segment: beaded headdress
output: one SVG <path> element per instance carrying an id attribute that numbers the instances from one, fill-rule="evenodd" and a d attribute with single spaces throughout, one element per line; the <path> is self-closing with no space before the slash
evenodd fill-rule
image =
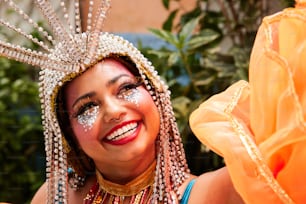
<path id="1" fill-rule="evenodd" d="M 103 24 L 107 10 L 110 6 L 109 0 L 94 1 L 89 0 L 87 20 L 87 28 L 82 30 L 80 10 L 81 0 L 67 1 L 59 0 L 59 9 L 54 9 L 53 4 L 57 1 L 39 0 L 34 0 L 36 6 L 41 12 L 50 27 L 50 33 L 36 22 L 11 0 L 0 0 L 1 7 L 5 5 L 22 18 L 27 24 L 32 26 L 46 40 L 40 40 L 6 20 L 0 19 L 0 25 L 16 32 L 39 46 L 37 51 L 0 39 L 0 55 L 12 59 L 35 66 L 40 67 L 39 87 L 45 140 L 46 160 L 46 172 L 48 187 L 48 203 L 67 203 L 68 174 L 67 170 L 69 166 L 75 167 L 75 163 L 70 165 L 69 158 L 70 153 L 76 151 L 70 145 L 61 129 L 57 115 L 57 101 L 58 93 L 64 84 L 85 71 L 99 61 L 110 56 L 126 57 L 134 63 L 140 74 L 159 111 L 161 122 L 159 135 L 157 143 L 157 161 L 153 195 L 153 202 L 172 203 L 178 195 L 178 188 L 187 177 L 188 169 L 181 140 L 174 116 L 170 100 L 170 95 L 167 87 L 161 80 L 151 64 L 132 44 L 120 37 L 102 31 Z M 83 176 L 85 172 L 76 172 Z"/>

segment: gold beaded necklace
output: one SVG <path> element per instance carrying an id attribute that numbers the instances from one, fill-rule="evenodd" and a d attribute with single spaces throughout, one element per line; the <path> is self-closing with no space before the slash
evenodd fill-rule
<path id="1" fill-rule="evenodd" d="M 84 200 L 84 204 L 101 204 L 105 203 L 116 204 L 122 204 L 128 200 L 128 203 L 133 204 L 138 204 L 149 203 L 151 200 L 153 192 L 153 185 L 154 181 L 155 173 L 156 162 L 153 162 L 148 169 L 136 178 L 128 183 L 123 185 L 114 183 L 104 179 L 101 173 L 96 168 L 96 174 L 97 180 L 96 184 L 92 187 L 87 195 Z"/>

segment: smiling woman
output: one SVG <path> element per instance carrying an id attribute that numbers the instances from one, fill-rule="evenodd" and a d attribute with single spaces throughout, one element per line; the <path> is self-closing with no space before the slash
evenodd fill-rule
<path id="1" fill-rule="evenodd" d="M 160 121 L 158 110 L 151 96 L 145 88 L 140 77 L 136 77 L 120 62 L 113 58 L 107 58 L 93 66 L 93 67 L 67 84 L 64 90 L 65 104 L 70 120 L 69 120 L 75 140 L 80 149 L 93 161 L 92 169 L 96 169 L 96 173 L 100 180 L 103 178 L 118 184 L 125 184 L 131 181 L 136 177 L 146 171 L 151 165 L 155 163 L 155 141 L 159 131 Z M 65 134 L 70 142 L 75 142 L 69 134 Z M 112 200 L 111 195 L 103 194 L 108 199 Z M 149 184 L 147 191 L 152 193 L 152 189 Z M 143 188 L 138 190 L 142 192 Z M 125 169 L 124 173 L 121 169 Z"/>
<path id="2" fill-rule="evenodd" d="M 155 141 L 159 131 L 160 121 L 157 107 L 152 98 L 145 88 L 133 74 L 122 64 L 114 59 L 109 58 L 98 63 L 68 84 L 65 88 L 65 94 L 67 111 L 70 119 L 70 124 L 74 135 L 80 148 L 93 160 L 95 165 L 106 178 L 121 183 L 129 182 L 131 178 L 145 171 L 153 162 L 155 158 Z M 116 172 L 120 171 L 123 167 L 127 178 L 119 177 Z"/>

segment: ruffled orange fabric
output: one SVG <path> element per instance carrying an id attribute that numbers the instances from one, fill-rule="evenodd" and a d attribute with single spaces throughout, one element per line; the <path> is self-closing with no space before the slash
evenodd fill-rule
<path id="1" fill-rule="evenodd" d="M 305 121 L 306 111 L 306 10 L 305 1 L 300 0 L 295 8 L 288 8 L 277 14 L 264 18 L 257 34 L 251 57 L 249 71 L 249 82 L 239 81 L 223 92 L 210 98 L 191 114 L 190 125 L 193 131 L 200 141 L 214 151 L 223 156 L 235 187 L 246 203 L 257 204 L 274 204 L 287 203 L 306 204 L 306 125 Z"/>

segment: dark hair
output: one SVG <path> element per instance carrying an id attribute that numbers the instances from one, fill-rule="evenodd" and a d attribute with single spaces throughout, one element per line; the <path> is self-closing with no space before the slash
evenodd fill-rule
<path id="1" fill-rule="evenodd" d="M 60 127 L 62 134 L 68 145 L 70 150 L 67 153 L 67 155 L 68 165 L 73 168 L 74 172 L 78 174 L 80 176 L 85 177 L 85 175 L 93 173 L 95 169 L 94 168 L 93 162 L 83 151 L 80 147 L 76 138 L 74 134 L 70 123 L 69 116 L 66 106 L 66 102 L 65 91 L 67 84 L 66 82 L 61 88 L 58 93 L 56 103 L 56 109 L 57 117 Z"/>
<path id="2" fill-rule="evenodd" d="M 125 56 L 119 56 L 113 55 L 115 56 L 111 56 L 107 58 L 115 59 L 115 60 L 120 62 L 122 64 L 135 76 L 140 76 L 140 74 L 135 63 L 129 58 L 131 57 Z"/>

